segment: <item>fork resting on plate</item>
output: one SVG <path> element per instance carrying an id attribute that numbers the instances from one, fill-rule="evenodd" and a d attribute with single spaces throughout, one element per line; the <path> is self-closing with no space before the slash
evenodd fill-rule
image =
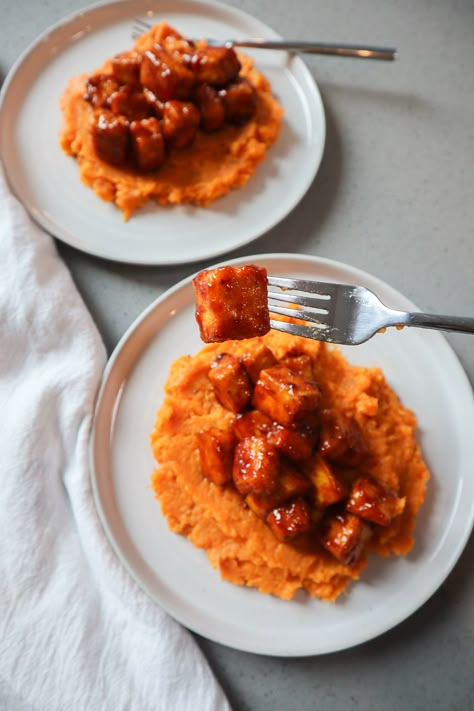
<path id="1" fill-rule="evenodd" d="M 292 323 L 271 318 L 271 328 L 291 334 L 342 345 L 358 345 L 368 340 L 380 330 L 389 326 L 406 326 L 474 333 L 474 318 L 399 311 L 386 307 L 372 291 L 364 287 L 307 280 L 268 276 L 268 299 L 270 314 L 293 317 L 300 323 Z"/>
<path id="2" fill-rule="evenodd" d="M 208 45 L 216 46 L 243 47 L 263 49 L 283 50 L 306 53 L 381 60 L 391 61 L 396 58 L 397 50 L 393 48 L 378 47 L 363 45 L 353 45 L 294 40 L 267 40 L 262 38 L 232 39 L 197 38 L 193 41 L 205 40 Z M 132 37 L 137 38 L 151 28 L 152 24 L 137 17 L 134 22 L 132 29 Z"/>
<path id="3" fill-rule="evenodd" d="M 351 57 L 365 59 L 375 59 L 388 61 L 392 61 L 396 58 L 397 50 L 393 48 L 378 47 L 363 45 L 354 45 L 327 43 L 311 41 L 289 40 L 267 40 L 262 38 L 217 40 L 210 38 L 204 38 L 209 45 L 221 45 L 235 47 L 245 47 L 249 48 L 282 50 L 312 54 L 330 55 L 344 57 Z"/>

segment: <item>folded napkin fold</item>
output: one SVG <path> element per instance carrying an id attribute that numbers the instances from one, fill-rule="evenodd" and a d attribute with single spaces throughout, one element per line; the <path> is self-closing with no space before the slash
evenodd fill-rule
<path id="1" fill-rule="evenodd" d="M 64 264 L 58 256 L 53 240 L 33 223 L 10 192 L 0 171 L 0 616 L 0 708 L 8 710 L 129 711 L 197 711 L 230 709 L 228 702 L 192 636 L 147 597 L 123 569 L 104 536 L 92 499 L 88 468 L 88 444 L 94 399 L 105 361 L 105 348 Z"/>

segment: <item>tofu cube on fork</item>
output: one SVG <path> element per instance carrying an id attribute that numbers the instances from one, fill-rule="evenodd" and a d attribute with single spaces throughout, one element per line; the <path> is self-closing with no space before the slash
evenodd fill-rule
<path id="1" fill-rule="evenodd" d="M 196 309 L 195 313 L 202 340 L 207 343 L 229 340 L 238 340 L 263 335 L 270 330 L 270 323 L 267 290 L 267 274 L 266 269 L 252 265 L 237 267 L 225 266 L 214 269 L 201 271 L 193 278 L 193 284 L 196 294 Z"/>

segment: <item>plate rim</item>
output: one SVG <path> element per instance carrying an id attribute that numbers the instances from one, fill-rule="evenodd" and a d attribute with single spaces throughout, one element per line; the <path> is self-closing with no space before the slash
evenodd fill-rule
<path id="1" fill-rule="evenodd" d="M 83 238 L 73 229 L 49 217 L 48 211 L 29 199 L 10 175 L 11 164 L 0 151 L 5 176 L 12 191 L 24 206 L 33 221 L 63 243 L 90 255 L 123 264 L 150 266 L 164 266 L 191 265 L 204 260 L 217 259 L 234 250 L 242 248 L 266 234 L 295 210 L 310 188 L 321 166 L 327 137 L 327 124 L 324 105 L 320 89 L 310 69 L 298 55 L 293 55 L 290 73 L 305 97 L 304 109 L 309 111 L 312 126 L 317 125 L 320 137 L 316 151 L 312 151 L 312 165 L 298 191 L 287 205 L 271 219 L 254 229 L 249 229 L 247 235 L 223 247 L 216 245 L 211 250 L 190 256 L 176 252 L 162 256 L 159 241 L 150 255 L 130 254 L 130 245 L 127 254 L 114 254 L 114 245 L 109 243 L 105 245 L 83 244 Z M 84 17 L 104 10 L 127 6 L 127 0 L 104 0 L 70 13 L 48 27 L 21 52 L 9 70 L 0 89 L 0 136 L 2 132 L 2 109 L 9 96 L 19 71 L 32 55 L 51 40 L 51 36 Z M 273 39 L 281 39 L 280 35 L 270 26 L 248 12 L 216 0 L 191 0 L 193 5 L 224 12 L 231 22 L 233 18 L 260 25 Z M 135 0 L 135 2 L 152 7 L 159 11 L 151 0 Z M 133 235 L 131 231 L 129 243 L 133 245 Z M 190 0 L 179 0 L 185 4 Z M 25 170 L 21 169 L 20 173 L 24 176 Z M 66 45 L 63 43 L 61 52 Z M 41 75 L 41 69 L 36 76 Z"/>
<path id="2" fill-rule="evenodd" d="M 451 572 L 461 556 L 474 527 L 474 505 L 471 505 L 469 515 L 463 522 L 463 535 L 458 537 L 455 548 L 451 547 L 451 551 L 448 561 L 438 569 L 429 586 L 424 590 L 422 595 L 418 595 L 397 614 L 379 627 L 377 632 L 368 635 L 360 634 L 359 638 L 348 643 L 333 643 L 323 647 L 316 645 L 311 649 L 296 649 L 290 646 L 285 649 L 270 649 L 261 644 L 235 644 L 224 636 L 217 634 L 209 634 L 206 630 L 178 616 L 156 596 L 137 574 L 125 556 L 110 526 L 101 502 L 97 477 L 95 469 L 95 450 L 97 442 L 97 431 L 96 427 L 103 399 L 106 394 L 110 376 L 123 349 L 139 328 L 161 304 L 184 289 L 188 289 L 195 274 L 191 274 L 168 289 L 143 310 L 125 332 L 113 351 L 106 365 L 97 395 L 89 445 L 89 472 L 95 506 L 108 540 L 120 561 L 127 571 L 153 602 L 157 604 L 181 624 L 192 631 L 213 641 L 244 652 L 281 657 L 301 657 L 327 654 L 352 648 L 376 638 L 393 628 L 407 619 L 415 612 L 436 592 Z M 207 268 L 211 268 L 224 264 L 241 264 L 260 260 L 265 262 L 273 260 L 290 261 L 345 270 L 349 269 L 352 275 L 393 291 L 405 304 L 417 308 L 409 299 L 385 282 L 370 273 L 336 260 L 304 254 L 280 253 L 267 253 L 240 257 L 223 261 Z M 474 395 L 466 373 L 456 353 L 441 333 L 435 333 L 437 347 L 441 347 L 455 369 L 455 374 L 466 386 L 466 401 L 472 421 L 474 421 Z M 149 340 L 144 348 L 148 348 Z"/>

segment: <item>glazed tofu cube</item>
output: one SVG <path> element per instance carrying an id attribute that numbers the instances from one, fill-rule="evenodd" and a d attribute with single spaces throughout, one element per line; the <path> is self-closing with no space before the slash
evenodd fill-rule
<path id="1" fill-rule="evenodd" d="M 112 67 L 112 74 L 117 81 L 122 85 L 138 85 L 139 81 L 140 69 L 142 58 L 140 54 L 135 52 L 124 52 L 113 57 L 111 61 Z"/>
<path id="2" fill-rule="evenodd" d="M 282 425 L 289 426 L 302 421 L 307 417 L 314 414 L 320 400 L 320 391 L 317 385 L 313 382 L 305 380 L 302 376 L 281 364 L 261 371 L 260 376 L 255 386 L 252 403 L 255 408 L 264 412 Z"/>
<path id="3" fill-rule="evenodd" d="M 346 497 L 348 493 L 347 488 L 344 483 L 336 475 L 329 464 L 319 455 L 315 455 L 310 461 L 305 468 L 306 473 L 314 487 L 314 504 L 319 509 L 324 509 L 331 505 L 340 501 Z"/>
<path id="4" fill-rule="evenodd" d="M 252 436 L 261 437 L 266 437 L 273 423 L 271 419 L 266 415 L 258 410 L 252 410 L 242 414 L 238 414 L 233 423 L 233 430 L 239 441 Z"/>
<path id="5" fill-rule="evenodd" d="M 112 165 L 119 166 L 123 166 L 127 162 L 130 148 L 129 121 L 121 116 L 116 116 L 108 111 L 103 111 L 96 117 L 91 129 L 92 140 L 95 152 L 100 159 Z"/>
<path id="6" fill-rule="evenodd" d="M 399 498 L 395 492 L 386 488 L 372 477 L 368 476 L 361 476 L 354 483 L 351 489 L 349 501 L 346 505 L 347 510 L 357 515 L 366 520 L 382 526 L 388 526 L 391 522 L 393 518 L 399 515 L 403 512 L 405 505 L 405 498 Z"/>
<path id="7" fill-rule="evenodd" d="M 168 102 L 175 99 L 185 101 L 190 98 L 195 82 L 194 76 L 178 58 L 174 57 L 159 45 L 155 45 L 154 50 L 146 50 L 141 59 L 139 81 L 142 86 L 150 89 L 160 102 Z"/>
<path id="8" fill-rule="evenodd" d="M 226 118 L 229 123 L 242 124 L 250 120 L 256 112 L 258 103 L 256 90 L 252 84 L 244 77 L 239 77 L 219 91 L 219 95 L 222 99 L 224 106 Z"/>
<path id="9" fill-rule="evenodd" d="M 200 114 L 198 109 L 193 103 L 189 101 L 169 100 L 164 103 L 162 113 L 161 124 L 163 135 L 168 146 L 176 148 L 186 148 L 192 144 L 196 136 L 200 121 Z"/>
<path id="10" fill-rule="evenodd" d="M 223 485 L 231 481 L 234 451 L 236 442 L 233 432 L 221 430 L 217 428 L 211 428 L 208 430 L 198 433 L 198 445 L 202 469 L 205 476 L 216 484 Z"/>
<path id="11" fill-rule="evenodd" d="M 265 520 L 270 512 L 280 503 L 278 499 L 275 496 L 271 495 L 248 494 L 245 498 L 245 501 L 251 511 L 260 519 Z"/>
<path id="12" fill-rule="evenodd" d="M 298 498 L 293 501 L 277 508 L 268 514 L 266 521 L 276 538 L 281 542 L 287 542 L 310 530 L 312 526 L 311 511 L 308 502 L 302 498 Z"/>
<path id="13" fill-rule="evenodd" d="M 313 418 L 314 425 L 307 424 L 298 426 L 294 425 L 287 427 L 275 423 L 271 428 L 268 434 L 269 441 L 273 444 L 284 454 L 294 461 L 302 461 L 308 459 L 311 455 L 318 437 L 318 430 Z"/>
<path id="14" fill-rule="evenodd" d="M 250 437 L 239 442 L 235 449 L 233 465 L 233 480 L 238 491 L 242 494 L 270 494 L 276 489 L 280 468 L 280 459 L 276 449 L 264 439 L 256 437 Z"/>
<path id="15" fill-rule="evenodd" d="M 95 108 L 109 108 L 110 100 L 114 93 L 119 90 L 120 84 L 114 77 L 109 74 L 100 73 L 89 77 L 86 82 L 86 90 L 83 98 L 90 103 Z"/>
<path id="16" fill-rule="evenodd" d="M 262 370 L 277 365 L 277 360 L 271 350 L 261 342 L 252 347 L 252 351 L 242 353 L 240 359 L 246 369 L 252 383 L 256 383 Z"/>
<path id="17" fill-rule="evenodd" d="M 250 494 L 246 496 L 246 502 L 251 510 L 260 518 L 265 519 L 271 511 L 292 499 L 305 496 L 311 490 L 311 484 L 307 477 L 295 468 L 285 462 L 282 461 L 277 484 L 273 494 L 266 495 Z"/>
<path id="18" fill-rule="evenodd" d="M 191 62 L 191 67 L 199 83 L 215 85 L 219 87 L 226 85 L 238 76 L 241 65 L 234 48 L 224 46 L 209 46 L 198 49 L 194 51 Z"/>
<path id="19" fill-rule="evenodd" d="M 138 121 L 149 118 L 153 116 L 153 109 L 144 93 L 136 90 L 133 86 L 128 85 L 121 88 L 112 95 L 109 102 L 112 113 L 123 116 L 132 121 Z"/>
<path id="20" fill-rule="evenodd" d="M 319 539 L 324 548 L 328 551 L 338 560 L 345 565 L 351 566 L 360 558 L 372 534 L 372 529 L 370 525 L 357 516 L 347 511 L 341 511 L 325 517 Z"/>
<path id="21" fill-rule="evenodd" d="M 201 114 L 201 127 L 203 131 L 210 133 L 221 128 L 225 122 L 225 110 L 223 102 L 216 89 L 207 84 L 201 84 L 195 90 L 193 96 L 195 102 Z"/>
<path id="22" fill-rule="evenodd" d="M 306 354 L 301 354 L 299 355 L 289 355 L 283 358 L 280 362 L 283 366 L 284 365 L 300 375 L 307 380 L 313 380 L 314 378 L 313 367 L 311 357 Z"/>
<path id="23" fill-rule="evenodd" d="M 163 136 L 161 132 L 160 123 L 156 116 L 138 121 L 133 121 L 130 125 L 130 134 L 133 154 L 136 166 L 142 172 L 146 172 L 157 170 L 163 163 L 165 156 L 165 145 Z"/>
<path id="24" fill-rule="evenodd" d="M 280 502 L 284 502 L 297 497 L 303 497 L 311 491 L 311 483 L 307 476 L 300 471 L 294 466 L 284 460 L 281 461 L 280 474 L 276 490 L 276 495 L 280 497 Z"/>
<path id="25" fill-rule="evenodd" d="M 321 426 L 319 445 L 319 451 L 321 455 L 329 459 L 342 466 L 351 467 L 355 467 L 361 464 L 367 455 L 368 451 L 363 435 L 358 424 L 355 420 L 344 416 L 331 410 L 324 410 L 320 412 Z"/>
<path id="26" fill-rule="evenodd" d="M 267 274 L 266 269 L 253 265 L 239 267 L 225 266 L 210 270 L 201 271 L 193 280 L 196 296 L 196 308 L 195 315 L 202 339 L 205 343 L 224 341 L 230 339 L 238 340 L 262 335 L 270 331 L 270 323 L 267 299 Z"/>
<path id="27" fill-rule="evenodd" d="M 214 391 L 219 402 L 227 409 L 238 414 L 248 403 L 251 397 L 251 386 L 246 372 L 240 361 L 230 354 L 219 354 L 211 365 L 208 375 L 208 377 L 214 388 Z"/>

